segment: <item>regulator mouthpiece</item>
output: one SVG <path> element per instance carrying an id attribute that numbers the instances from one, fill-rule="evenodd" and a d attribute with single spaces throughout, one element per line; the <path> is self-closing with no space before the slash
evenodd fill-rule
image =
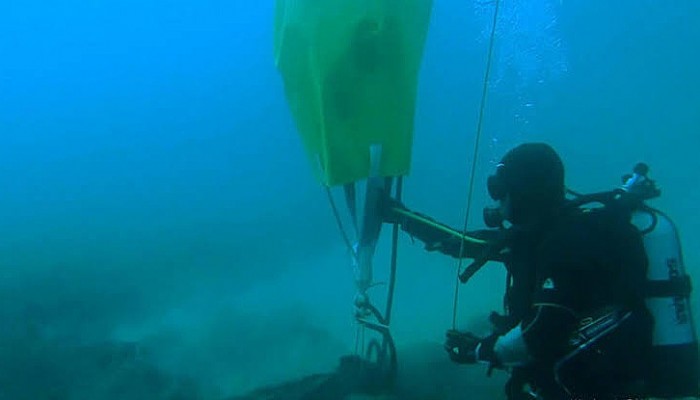
<path id="1" fill-rule="evenodd" d="M 495 207 L 491 208 L 486 206 L 483 211 L 483 219 L 487 227 L 492 228 L 500 228 L 503 226 L 504 218 L 499 208 Z"/>

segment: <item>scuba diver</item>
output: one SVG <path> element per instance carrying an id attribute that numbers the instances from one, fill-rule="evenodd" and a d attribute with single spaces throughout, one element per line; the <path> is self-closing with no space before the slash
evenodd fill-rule
<path id="1" fill-rule="evenodd" d="M 655 342 L 658 329 L 674 329 L 648 307 L 650 296 L 680 300 L 688 315 L 689 281 L 684 273 L 670 284 L 665 281 L 653 294 L 649 292 L 650 245 L 644 240 L 644 232 L 632 223 L 632 215 L 650 196 L 635 196 L 637 186 L 656 191 L 653 181 L 646 178 L 646 168 L 642 163 L 627 180 L 627 189 L 570 200 L 566 195 L 563 162 L 553 148 L 544 143 L 524 143 L 507 152 L 488 181 L 488 191 L 491 198 L 499 203 L 499 207 L 485 210 L 484 216 L 488 229 L 463 233 L 407 208 L 401 203 L 386 196 L 383 216 L 384 222 L 398 224 L 403 231 L 425 243 L 426 249 L 457 257 L 474 259 L 474 263 L 460 274 L 463 283 L 489 260 L 504 263 L 508 275 L 504 315 L 492 312 L 490 319 L 494 334 L 484 337 L 451 329 L 446 332 L 445 348 L 451 360 L 459 364 L 486 363 L 492 368 L 507 369 L 511 374 L 505 388 L 507 399 L 591 399 L 638 398 L 651 395 L 697 395 L 698 358 L 696 337 L 690 318 L 682 328 L 690 331 L 687 341 L 663 347 Z M 604 207 L 584 208 L 590 202 L 602 202 Z M 654 378 L 663 376 L 665 382 L 653 383 Z M 672 365 L 671 355 L 683 365 Z M 671 369 L 682 376 L 669 377 Z M 662 262 L 664 270 L 670 263 Z"/>

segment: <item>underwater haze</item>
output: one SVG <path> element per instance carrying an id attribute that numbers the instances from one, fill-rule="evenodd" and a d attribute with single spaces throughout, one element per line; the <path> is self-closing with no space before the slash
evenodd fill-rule
<path id="1" fill-rule="evenodd" d="M 354 350 L 356 327 L 352 318 L 353 270 L 322 186 L 316 181 L 288 107 L 273 55 L 274 1 L 48 1 L 6 1 L 0 7 L 0 355 L 0 400 L 167 399 L 222 400 L 257 388 L 336 368 L 338 357 Z M 489 205 L 484 184 L 495 163 L 510 147 L 525 141 L 549 141 L 564 157 L 569 187 L 584 192 L 608 190 L 620 184 L 620 177 L 640 161 L 648 163 L 664 194 L 651 204 L 668 212 L 681 230 L 687 269 L 697 283 L 700 278 L 700 191 L 695 187 L 700 169 L 700 1 L 625 0 L 621 1 L 502 0 L 478 159 L 472 211 Z M 493 8 L 489 1 L 435 0 L 419 81 L 411 174 L 405 179 L 404 201 L 407 205 L 460 229 L 463 224 Z M 462 388 L 479 398 L 494 398 L 502 392 L 503 376 L 485 379 L 483 367 L 452 366 L 440 346 L 446 329 L 451 328 L 456 261 L 424 250 L 404 235 L 400 239 L 397 287 L 392 329 L 399 349 L 400 377 L 416 397 L 457 399 Z M 494 264 L 459 290 L 458 326 L 482 329 L 490 310 L 500 310 L 505 272 Z M 379 281 L 387 274 L 390 236 L 386 228 L 374 263 Z M 480 212 L 471 212 L 470 229 L 482 226 Z M 695 294 L 691 301 L 696 318 L 700 305 Z"/>

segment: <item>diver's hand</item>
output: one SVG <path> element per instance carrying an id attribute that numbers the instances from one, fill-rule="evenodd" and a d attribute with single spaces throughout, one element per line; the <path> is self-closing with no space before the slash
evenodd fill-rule
<path id="1" fill-rule="evenodd" d="M 472 364 L 477 362 L 477 356 L 476 349 L 482 339 L 469 332 L 462 332 L 455 330 L 448 330 L 446 333 L 446 339 L 444 347 L 448 354 L 451 361 L 461 364 Z"/>
<path id="2" fill-rule="evenodd" d="M 455 330 L 448 330 L 446 333 L 446 340 L 444 346 L 449 356 L 452 361 L 461 364 L 472 364 L 478 362 L 484 362 L 489 364 L 493 367 L 498 367 L 500 364 L 494 351 L 495 343 L 499 336 L 496 333 L 484 338 L 481 338 L 469 332 L 462 332 Z"/>

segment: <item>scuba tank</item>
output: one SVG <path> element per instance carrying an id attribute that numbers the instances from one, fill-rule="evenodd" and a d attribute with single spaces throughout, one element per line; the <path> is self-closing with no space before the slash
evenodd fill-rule
<path id="1" fill-rule="evenodd" d="M 623 215 L 641 232 L 648 265 L 645 293 L 645 303 L 654 320 L 652 339 L 651 358 L 646 375 L 647 380 L 642 391 L 645 396 L 662 397 L 700 397 L 699 383 L 700 373 L 698 343 L 690 304 L 691 280 L 685 269 L 678 230 L 672 220 L 664 213 L 647 205 L 644 201 L 661 196 L 653 180 L 647 178 L 648 166 L 640 163 L 634 169 L 634 173 L 624 176 L 622 188 L 613 191 L 583 195 L 569 191 L 575 198 L 569 205 L 576 208 L 591 203 L 600 203 L 606 208 Z M 601 362 L 599 355 L 613 350 L 618 346 L 608 343 L 614 336 L 609 334 L 620 329 L 625 318 L 613 312 L 586 325 L 573 335 L 580 343 L 572 343 L 573 351 L 557 363 L 555 369 L 556 381 L 567 391 L 578 383 L 583 368 L 603 369 L 606 363 L 615 362 L 615 355 Z M 628 330 L 621 336 L 634 335 L 634 329 Z"/>
<path id="2" fill-rule="evenodd" d="M 647 287 L 647 295 L 646 304 L 655 321 L 653 333 L 652 361 L 649 386 L 649 395 L 661 397 L 698 396 L 699 363 L 697 334 L 695 328 L 690 304 L 691 280 L 685 269 L 678 230 L 672 220 L 665 214 L 644 204 L 643 201 L 658 196 L 660 193 L 653 181 L 647 177 L 648 167 L 639 163 L 634 170 L 634 174 L 623 177 L 624 184 L 622 189 L 637 201 L 632 209 L 631 222 L 641 231 L 648 260 Z"/>

